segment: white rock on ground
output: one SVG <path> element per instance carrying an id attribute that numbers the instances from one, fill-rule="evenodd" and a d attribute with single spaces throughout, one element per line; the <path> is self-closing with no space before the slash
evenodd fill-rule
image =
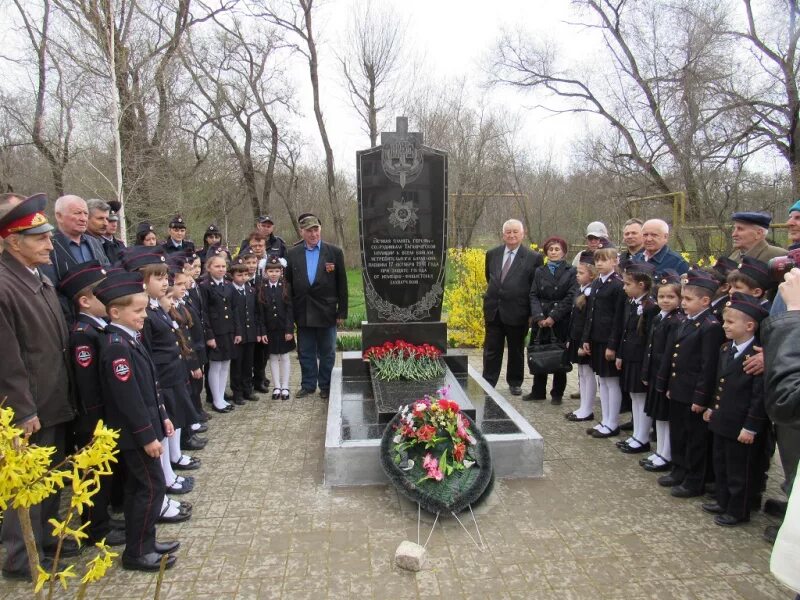
<path id="1" fill-rule="evenodd" d="M 426 549 L 421 545 L 405 540 L 398 547 L 395 554 L 395 564 L 399 567 L 403 569 L 416 572 L 424 569 L 426 565 L 427 553 Z"/>

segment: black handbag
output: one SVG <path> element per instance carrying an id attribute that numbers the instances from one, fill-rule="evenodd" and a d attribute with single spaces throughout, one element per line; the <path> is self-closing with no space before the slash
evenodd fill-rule
<path id="1" fill-rule="evenodd" d="M 543 328 L 539 328 L 536 335 L 531 341 L 528 347 L 528 364 L 530 372 L 535 375 L 539 375 L 555 373 L 566 373 L 572 371 L 572 363 L 567 360 L 567 350 L 566 343 L 559 340 L 556 336 L 554 331 L 550 327 L 550 340 L 542 343 L 541 334 Z"/>

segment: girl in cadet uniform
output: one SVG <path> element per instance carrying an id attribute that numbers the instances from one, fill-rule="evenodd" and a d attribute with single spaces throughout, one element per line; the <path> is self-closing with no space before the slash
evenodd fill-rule
<path id="1" fill-rule="evenodd" d="M 648 452 L 650 448 L 650 433 L 652 421 L 645 411 L 646 394 L 647 389 L 642 380 L 642 362 L 646 344 L 648 330 L 653 317 L 660 311 L 650 295 L 655 268 L 651 264 L 644 262 L 631 262 L 627 264 L 623 279 L 624 290 L 629 302 L 625 303 L 620 324 L 620 340 L 615 367 L 621 370 L 621 390 L 630 395 L 632 408 L 633 428 L 632 436 L 625 441 L 621 441 L 616 445 L 623 453 L 634 454 Z"/>
<path id="2" fill-rule="evenodd" d="M 569 327 L 568 358 L 570 362 L 577 365 L 580 397 L 580 406 L 577 410 L 565 414 L 565 418 L 570 421 L 589 421 L 594 419 L 593 404 L 597 389 L 597 381 L 591 365 L 590 356 L 583 350 L 582 339 L 587 311 L 588 296 L 591 291 L 591 283 L 597 276 L 597 271 L 594 264 L 593 250 L 582 251 L 579 257 L 576 276 L 579 288 L 570 317 Z"/>
<path id="3" fill-rule="evenodd" d="M 645 404 L 645 413 L 654 420 L 657 440 L 656 451 L 640 461 L 640 465 L 646 470 L 652 472 L 661 472 L 670 469 L 671 453 L 669 427 L 669 401 L 664 392 L 659 392 L 656 388 L 656 380 L 661 364 L 665 357 L 667 339 L 671 331 L 683 321 L 684 316 L 680 308 L 681 296 L 681 287 L 680 276 L 675 270 L 667 270 L 656 280 L 658 285 L 656 295 L 660 312 L 652 320 L 642 366 L 642 379 L 647 389 Z"/>
<path id="4" fill-rule="evenodd" d="M 290 397 L 289 384 L 291 362 L 289 353 L 296 348 L 294 337 L 294 320 L 289 287 L 283 277 L 283 259 L 271 255 L 267 260 L 265 271 L 266 276 L 260 291 L 259 298 L 261 303 L 262 321 L 265 329 L 269 352 L 269 361 L 273 384 L 273 399 L 281 398 L 285 400 Z"/>
<path id="5" fill-rule="evenodd" d="M 233 310 L 233 286 L 225 277 L 227 270 L 227 251 L 217 246 L 209 247 L 205 265 L 207 276 L 199 284 L 201 300 L 204 310 L 204 324 L 206 344 L 208 349 L 209 367 L 208 379 L 212 398 L 212 407 L 215 412 L 226 413 L 233 411 L 235 407 L 224 399 L 231 359 L 233 358 L 235 325 Z"/>

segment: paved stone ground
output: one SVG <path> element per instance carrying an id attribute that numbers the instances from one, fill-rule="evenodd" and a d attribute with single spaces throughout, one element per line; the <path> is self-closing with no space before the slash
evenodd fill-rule
<path id="1" fill-rule="evenodd" d="M 196 455 L 203 459 L 195 491 L 181 498 L 194 503 L 194 517 L 186 523 L 159 527 L 159 538 L 181 540 L 177 566 L 166 574 L 161 598 L 198 600 L 366 598 L 520 598 L 723 599 L 792 598 L 769 574 L 770 547 L 760 536 L 771 519 L 759 512 L 747 526 L 724 530 L 700 509 L 701 499 L 675 500 L 636 464 L 638 457 L 622 455 L 609 440 L 595 440 L 584 435 L 584 424 L 566 422 L 562 415 L 578 403 L 567 400 L 563 406 L 510 400 L 546 439 L 544 480 L 500 480 L 477 518 L 489 550 L 481 554 L 454 520 L 438 525 L 428 545 L 431 568 L 416 575 L 393 567 L 393 552 L 403 539 L 417 539 L 416 509 L 385 486 L 326 490 L 322 485 L 324 436 L 327 404 L 318 398 L 282 402 L 264 398 L 226 415 L 216 415 L 210 423 L 210 444 Z M 89 591 L 88 598 L 145 599 L 154 597 L 155 576 L 115 568 Z M 29 588 L 2 581 L 0 599 L 30 598 Z M 779 465 L 772 468 L 768 496 L 778 497 Z M 472 354 L 470 363 L 480 369 L 480 354 Z M 576 378 L 571 374 L 567 392 L 575 391 Z M 298 381 L 299 368 L 295 362 L 293 376 Z"/>

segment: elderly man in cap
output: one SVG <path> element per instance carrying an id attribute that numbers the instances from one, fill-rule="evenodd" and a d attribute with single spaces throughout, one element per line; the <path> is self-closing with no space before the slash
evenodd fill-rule
<path id="1" fill-rule="evenodd" d="M 5 197 L 0 198 L 0 236 L 4 239 L 5 251 L 0 259 L 0 337 L 4 344 L 0 375 L 5 405 L 14 409 L 16 425 L 29 435 L 31 443 L 56 448 L 50 460 L 56 464 L 64 458 L 66 425 L 74 418 L 67 351 L 68 343 L 67 324 L 51 281 L 40 273 L 40 267 L 49 263 L 52 249 L 51 234 L 53 228 L 44 214 L 47 196 L 40 194 L 23 200 Z M 16 510 L 6 510 L 0 536 L 7 553 L 1 574 L 6 578 L 30 579 L 29 563 Z M 54 555 L 56 544 L 48 520 L 57 517 L 59 494 L 54 494 L 41 503 L 30 508 L 30 515 L 37 546 L 46 555 Z M 61 556 L 77 555 L 77 546 L 70 542 L 66 548 L 62 546 Z"/>
<path id="2" fill-rule="evenodd" d="M 182 215 L 175 215 L 169 224 L 169 236 L 162 245 L 166 254 L 193 252 L 195 251 L 195 246 L 193 242 L 186 239 L 186 225 Z"/>
<path id="3" fill-rule="evenodd" d="M 766 263 L 772 258 L 785 255 L 786 251 L 782 248 L 768 244 L 766 240 L 772 218 L 767 212 L 737 212 L 732 215 L 733 224 L 732 239 L 734 249 L 729 258 L 740 262 L 743 256 L 747 256 Z"/>
<path id="4" fill-rule="evenodd" d="M 589 224 L 586 229 L 586 250 L 596 250 L 606 245 L 609 239 L 609 235 L 606 227 L 602 222 L 596 221 Z M 577 267 L 580 261 L 580 256 L 581 252 L 579 251 L 574 258 L 572 262 L 572 267 Z"/>
<path id="5" fill-rule="evenodd" d="M 285 258 L 287 251 L 286 243 L 283 239 L 275 235 L 274 230 L 274 222 L 270 216 L 263 215 L 258 218 L 255 230 L 263 235 L 265 239 L 265 256 L 270 257 L 275 256 L 279 258 Z M 249 247 L 249 238 L 242 241 L 240 248 L 240 253 Z M 302 214 L 299 220 L 302 220 Z"/>
<path id="6" fill-rule="evenodd" d="M 336 325 L 342 323 L 347 316 L 348 306 L 348 290 L 343 251 L 339 247 L 322 241 L 320 220 L 314 215 L 308 214 L 299 223 L 304 242 L 291 248 L 287 254 L 288 265 L 285 271 L 285 277 L 291 289 L 294 317 L 298 328 L 297 344 L 301 373 L 301 387 L 295 396 L 299 398 L 313 394 L 319 385 L 322 399 L 329 399 L 331 375 L 335 360 L 336 342 Z"/>
<path id="7" fill-rule="evenodd" d="M 669 236 L 669 225 L 661 219 L 649 219 L 642 226 L 643 249 L 633 257 L 635 261 L 652 263 L 655 268 L 655 275 L 660 276 L 667 270 L 671 269 L 682 275 L 688 272 L 689 266 L 687 262 L 681 255 L 669 248 L 668 244 Z"/>

